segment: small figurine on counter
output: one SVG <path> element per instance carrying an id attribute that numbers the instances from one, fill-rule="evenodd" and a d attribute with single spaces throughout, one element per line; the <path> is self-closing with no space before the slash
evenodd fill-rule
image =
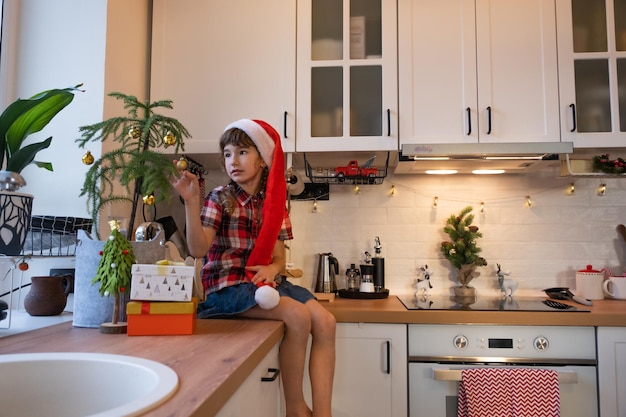
<path id="1" fill-rule="evenodd" d="M 425 265 L 418 268 L 418 277 L 417 281 L 415 285 L 416 289 L 416 298 L 424 298 L 428 297 L 428 290 L 433 288 L 430 282 L 431 273 L 428 269 L 428 265 Z"/>
<path id="2" fill-rule="evenodd" d="M 416 297 L 415 303 L 418 308 L 423 310 L 427 310 L 432 308 L 430 307 L 434 304 L 434 300 L 430 300 L 428 296 L 424 296 L 420 297 Z"/>
<path id="3" fill-rule="evenodd" d="M 365 258 L 364 260 L 365 264 L 371 264 L 372 260 L 371 262 L 372 257 L 370 253 L 367 251 L 364 252 Z"/>
<path id="4" fill-rule="evenodd" d="M 497 268 L 496 274 L 498 278 L 498 282 L 499 288 L 501 292 L 504 297 L 512 297 L 514 292 L 518 286 L 517 282 L 504 276 L 510 276 L 510 272 L 506 272 L 502 271 L 500 264 L 496 264 Z"/>
<path id="5" fill-rule="evenodd" d="M 499 309 L 501 311 L 511 310 L 514 311 L 519 310 L 519 305 L 516 300 L 512 297 L 504 297 L 500 300 Z"/>

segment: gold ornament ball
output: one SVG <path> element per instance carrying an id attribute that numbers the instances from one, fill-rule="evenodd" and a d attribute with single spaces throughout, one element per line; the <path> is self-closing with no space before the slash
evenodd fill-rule
<path id="1" fill-rule="evenodd" d="M 133 139 L 137 139 L 140 138 L 141 134 L 141 130 L 137 126 L 132 126 L 129 130 L 127 135 Z"/>
<path id="2" fill-rule="evenodd" d="M 166 147 L 167 146 L 171 146 L 175 144 L 176 142 L 176 138 L 172 132 L 170 131 L 168 131 L 166 135 L 163 137 L 163 141 Z"/>
<path id="3" fill-rule="evenodd" d="M 155 202 L 155 198 L 153 194 L 148 194 L 150 195 L 143 196 L 143 200 L 144 204 L 149 205 L 153 205 Z"/>
<path id="4" fill-rule="evenodd" d="M 182 171 L 187 169 L 188 167 L 188 163 L 186 159 L 182 157 L 177 161 L 176 165 L 177 169 Z"/>
<path id="5" fill-rule="evenodd" d="M 90 165 L 94 163 L 94 158 L 90 151 L 87 151 L 83 156 L 82 158 L 82 162 L 86 165 Z"/>

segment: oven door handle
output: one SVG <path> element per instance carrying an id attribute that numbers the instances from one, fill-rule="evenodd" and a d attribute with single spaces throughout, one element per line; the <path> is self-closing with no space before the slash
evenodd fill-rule
<path id="1" fill-rule="evenodd" d="M 434 379 L 440 381 L 462 381 L 462 371 L 458 370 L 434 369 Z M 576 372 L 572 371 L 559 371 L 558 373 L 559 383 L 578 383 L 578 376 Z"/>

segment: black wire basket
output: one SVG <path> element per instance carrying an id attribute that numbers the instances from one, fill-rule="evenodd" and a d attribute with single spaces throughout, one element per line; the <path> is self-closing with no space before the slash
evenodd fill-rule
<path id="1" fill-rule="evenodd" d="M 88 218 L 70 217 L 62 216 L 32 215 L 31 221 L 23 251 L 23 256 L 47 256 L 52 257 L 75 256 L 77 240 L 77 230 L 91 231 L 93 224 L 92 219 Z"/>

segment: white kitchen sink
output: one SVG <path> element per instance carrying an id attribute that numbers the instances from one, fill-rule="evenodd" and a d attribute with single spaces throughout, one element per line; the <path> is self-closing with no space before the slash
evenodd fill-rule
<path id="1" fill-rule="evenodd" d="M 0 355 L 0 404 L 1 414 L 6 416 L 35 417 L 118 417 L 135 416 L 146 412 L 164 402 L 174 394 L 178 386 L 178 375 L 170 368 L 154 361 L 129 356 L 94 353 L 64 353 L 33 353 Z"/>

